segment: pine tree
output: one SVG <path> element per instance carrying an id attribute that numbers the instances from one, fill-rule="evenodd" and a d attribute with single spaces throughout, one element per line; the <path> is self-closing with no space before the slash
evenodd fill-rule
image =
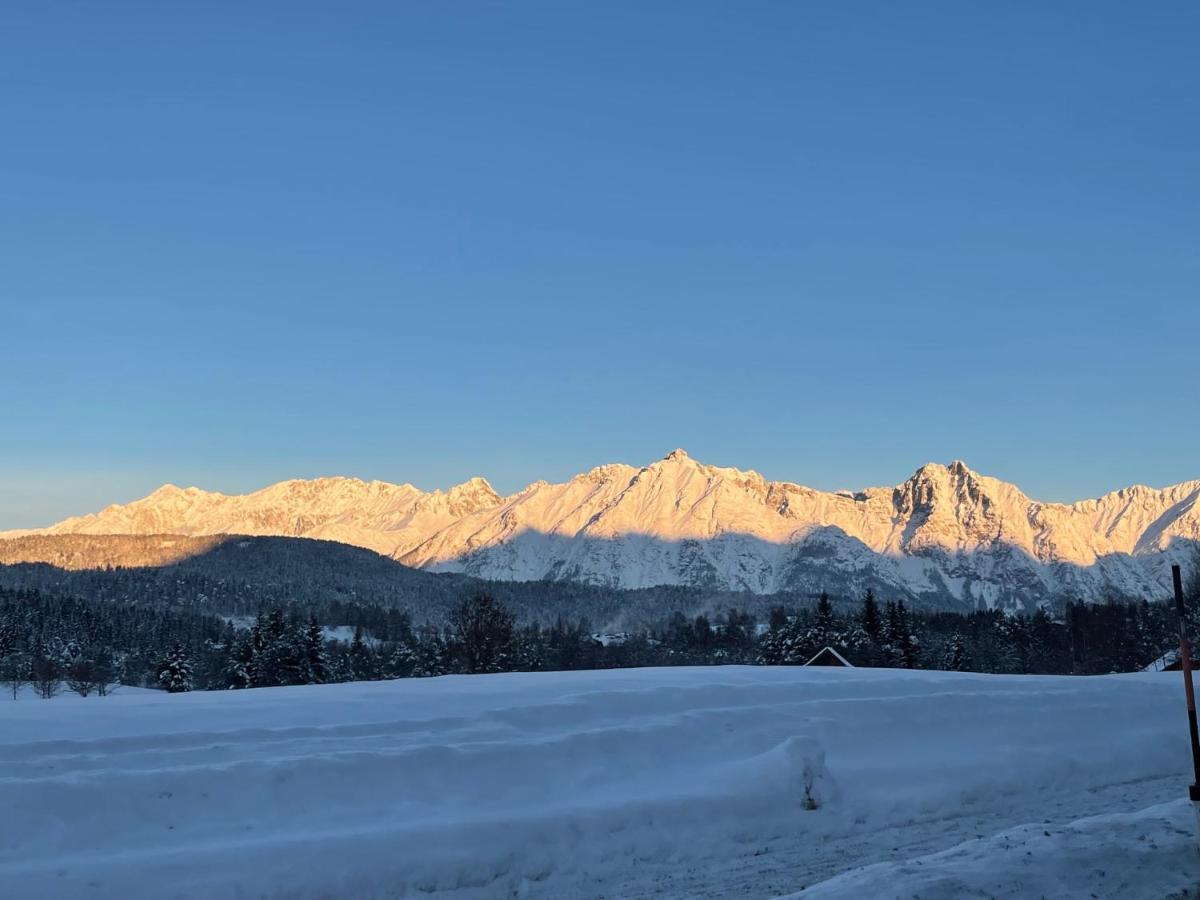
<path id="1" fill-rule="evenodd" d="M 533 625 L 520 631 L 514 638 L 512 645 L 511 660 L 511 671 L 532 672 L 543 670 L 544 665 L 543 643 L 540 627 Z M 709 634 L 710 645 L 713 637 L 710 629 Z"/>
<path id="2" fill-rule="evenodd" d="M 868 588 L 863 599 L 861 618 L 863 630 L 874 644 L 878 645 L 882 644 L 883 626 L 880 616 L 879 607 L 872 590 Z"/>
<path id="3" fill-rule="evenodd" d="M 231 689 L 242 689 L 254 686 L 253 676 L 254 668 L 254 644 L 253 637 L 248 634 L 233 641 L 225 674 L 225 686 Z"/>
<path id="4" fill-rule="evenodd" d="M 420 661 L 420 657 L 416 647 L 410 643 L 401 642 L 397 644 L 388 657 L 384 673 L 385 677 L 390 679 L 412 677 L 417 671 Z"/>
<path id="5" fill-rule="evenodd" d="M 905 604 L 902 599 L 897 601 L 895 605 L 898 628 L 896 636 L 896 648 L 898 652 L 900 665 L 906 668 L 914 669 L 919 667 L 919 642 L 912 630 L 910 621 Z"/>
<path id="6" fill-rule="evenodd" d="M 969 663 L 964 640 L 960 632 L 956 630 L 946 645 L 940 668 L 946 671 L 967 671 Z"/>
<path id="7" fill-rule="evenodd" d="M 159 684 L 168 692 L 172 693 L 187 692 L 192 690 L 192 669 L 190 659 L 184 647 L 177 642 L 168 656 L 159 667 L 158 676 Z"/>
<path id="8" fill-rule="evenodd" d="M 18 633 L 16 625 L 12 622 L 5 620 L 0 622 L 0 659 L 7 657 L 17 649 L 17 635 Z"/>
<path id="9" fill-rule="evenodd" d="M 282 609 L 275 608 L 268 614 L 262 634 L 263 645 L 258 666 L 259 683 L 268 686 L 300 685 L 308 682 L 308 664 L 305 637 L 294 622 L 289 622 Z"/>
<path id="10" fill-rule="evenodd" d="M 446 643 L 440 634 L 434 629 L 429 629 L 427 633 L 420 638 L 416 648 L 418 657 L 412 672 L 412 677 L 434 677 L 449 673 L 448 649 Z"/>
<path id="11" fill-rule="evenodd" d="M 339 643 L 330 646 L 327 659 L 329 668 L 329 683 L 344 683 L 354 680 L 351 668 L 348 649 L 345 644 Z"/>
<path id="12" fill-rule="evenodd" d="M 380 674 L 376 655 L 371 647 L 367 645 L 361 624 L 355 628 L 354 636 L 349 649 L 349 664 L 353 680 L 360 681 L 379 679 Z"/>
<path id="13" fill-rule="evenodd" d="M 901 638 L 902 627 L 899 617 L 896 602 L 888 600 L 885 604 L 880 630 L 879 652 L 880 664 L 886 667 L 892 667 L 900 665 L 900 655 L 899 646 Z"/>
<path id="14" fill-rule="evenodd" d="M 758 660 L 761 664 L 776 665 L 803 665 L 823 647 L 816 646 L 817 639 L 816 630 L 808 613 L 804 612 L 786 621 L 779 627 L 768 632 L 760 643 L 760 651 Z"/>
<path id="15" fill-rule="evenodd" d="M 1053 637 L 1053 623 L 1046 611 L 1039 607 L 1026 623 L 1026 672 L 1041 674 L 1055 672 Z"/>
<path id="16" fill-rule="evenodd" d="M 307 683 L 323 684 L 329 681 L 330 673 L 323 630 L 314 616 L 310 621 L 305 631 L 303 641 Z"/>
<path id="17" fill-rule="evenodd" d="M 264 653 L 266 646 L 267 623 L 264 614 L 260 611 L 255 620 L 250 632 L 245 672 L 248 686 L 253 687 L 266 686 L 271 684 L 269 671 L 264 670 L 265 662 Z"/>
<path id="18" fill-rule="evenodd" d="M 756 665 L 782 665 L 782 640 L 786 621 L 781 625 L 772 626 L 768 632 L 760 638 L 758 655 L 756 659 Z"/>
<path id="19" fill-rule="evenodd" d="M 1024 618 L 1020 616 L 1004 616 L 998 620 L 996 631 L 1000 649 L 999 670 L 1005 673 L 1022 674 L 1028 672 L 1028 632 Z"/>
<path id="20" fill-rule="evenodd" d="M 818 652 L 825 647 L 837 643 L 835 636 L 836 629 L 834 611 L 830 598 L 826 592 L 822 591 L 817 602 L 815 620 L 813 630 L 813 644 L 821 644 L 814 652 Z"/>

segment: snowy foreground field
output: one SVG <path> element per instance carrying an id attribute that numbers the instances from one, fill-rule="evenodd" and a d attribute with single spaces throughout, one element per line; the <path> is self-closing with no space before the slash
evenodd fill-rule
<path id="1" fill-rule="evenodd" d="M 1190 771 L 1180 678 L 1169 674 L 1079 678 L 998 676 L 870 670 L 729 667 L 477 676 L 183 695 L 138 693 L 71 701 L 0 703 L 0 895 L 27 898 L 501 898 L 1030 897 L 1166 898 L 1200 886 L 1200 858 L 1193 849 L 1191 811 L 1181 798 Z"/>

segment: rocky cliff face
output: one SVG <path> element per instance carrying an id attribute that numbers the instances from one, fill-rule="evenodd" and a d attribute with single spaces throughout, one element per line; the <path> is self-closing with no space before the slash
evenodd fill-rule
<path id="1" fill-rule="evenodd" d="M 936 605 L 1021 607 L 1068 598 L 1163 597 L 1169 591 L 1169 562 L 1183 560 L 1200 539 L 1200 480 L 1161 489 L 1132 487 L 1074 505 L 1040 503 L 1009 484 L 973 471 L 962 463 L 926 464 L 898 487 L 832 493 L 765 479 L 755 472 L 705 465 L 679 450 L 648 466 L 604 465 L 558 485 L 538 481 L 509 497 L 500 497 L 481 477 L 444 492 L 344 478 L 284 482 L 244 496 L 229 496 L 167 485 L 140 501 L 63 522 L 42 531 L 53 533 L 261 534 L 318 537 L 368 547 L 413 566 L 504 580 L 572 580 L 623 587 L 681 584 L 754 591 L 803 590 L 855 595 L 867 587 Z"/>

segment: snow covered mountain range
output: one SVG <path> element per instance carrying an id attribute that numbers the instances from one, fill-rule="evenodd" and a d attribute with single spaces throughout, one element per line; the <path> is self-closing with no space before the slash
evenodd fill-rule
<path id="1" fill-rule="evenodd" d="M 1032 500 L 1013 485 L 975 472 L 961 462 L 924 465 L 901 485 L 855 492 L 824 492 L 789 483 L 768 481 L 755 472 L 705 465 L 678 449 L 650 466 L 604 465 L 557 485 L 539 481 L 506 498 L 478 477 L 443 492 L 344 477 L 286 481 L 246 495 L 234 496 L 166 485 L 140 500 L 71 519 L 32 533 L 137 534 L 239 534 L 317 537 L 366 547 L 413 566 L 503 580 L 555 579 L 625 587 L 679 584 L 767 593 L 785 590 L 818 591 L 854 597 L 869 585 L 887 596 L 903 596 L 923 605 L 1020 608 L 1063 599 L 1162 598 L 1169 595 L 1169 563 L 1187 559 L 1200 541 L 1200 480 L 1159 489 L 1136 486 L 1070 505 Z"/>

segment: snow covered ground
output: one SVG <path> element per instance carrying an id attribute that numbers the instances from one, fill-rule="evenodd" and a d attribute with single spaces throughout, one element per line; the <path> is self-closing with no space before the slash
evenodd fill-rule
<path id="1" fill-rule="evenodd" d="M 35 702 L 42 703 L 46 702 L 46 698 L 41 697 L 31 685 L 21 685 L 14 696 L 12 690 L 7 686 L 0 690 L 0 703 L 23 702 Z M 162 693 L 158 690 L 117 684 L 109 687 L 110 695 L 153 695 Z M 50 700 L 55 701 L 68 701 L 77 702 L 96 698 L 96 693 L 90 693 L 88 698 L 83 698 L 63 686 Z M 4 722 L 4 716 L 0 714 L 0 723 Z"/>
<path id="2" fill-rule="evenodd" d="M 1193 851 L 1191 810 L 1181 801 L 1189 770 L 1180 678 L 1170 673 L 1081 678 L 999 676 L 870 670 L 727 667 L 481 676 L 179 695 L 134 693 L 62 703 L 0 702 L 0 884 L 13 896 L 47 898 L 496 898 L 1037 897 L 1165 898 L 1200 885 L 1200 857 Z"/>

